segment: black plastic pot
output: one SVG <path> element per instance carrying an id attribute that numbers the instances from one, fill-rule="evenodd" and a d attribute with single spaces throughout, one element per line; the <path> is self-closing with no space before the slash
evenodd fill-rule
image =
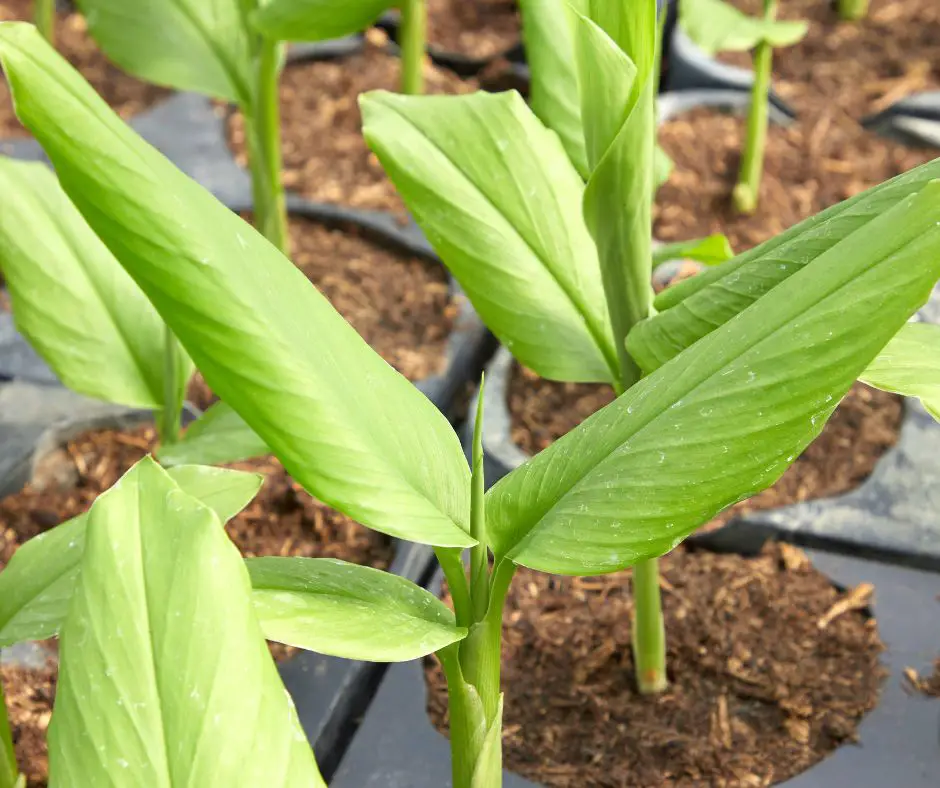
<path id="1" fill-rule="evenodd" d="M 897 102 L 885 110 L 865 118 L 862 122 L 865 127 L 908 144 L 921 145 L 929 145 L 940 148 L 940 91 L 928 91 L 914 94 Z"/>
<path id="2" fill-rule="evenodd" d="M 936 702 L 911 694 L 903 682 L 903 671 L 908 667 L 927 672 L 940 649 L 940 574 L 916 570 L 813 550 L 808 553 L 815 566 L 837 585 L 848 588 L 867 581 L 876 587 L 872 610 L 887 648 L 881 659 L 888 672 L 877 707 L 861 721 L 859 745 L 845 745 L 807 771 L 781 784 L 786 788 L 879 788 L 890 785 L 911 788 L 935 788 L 940 766 L 940 724 Z M 426 714 L 426 691 L 421 660 L 391 666 L 331 783 L 331 788 L 442 788 L 451 785 L 449 744 L 432 726 Z M 718 551 L 755 555 L 764 544 L 766 533 L 738 531 L 738 539 L 707 546 Z M 533 783 L 506 771 L 503 782 L 504 788 L 539 788 Z M 514 703 L 510 693 L 506 698 L 506 705 Z"/>

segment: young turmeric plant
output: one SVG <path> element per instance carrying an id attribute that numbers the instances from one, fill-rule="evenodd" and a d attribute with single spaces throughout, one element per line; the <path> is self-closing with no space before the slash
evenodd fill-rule
<path id="1" fill-rule="evenodd" d="M 651 563 L 727 506 L 772 484 L 818 434 L 844 394 L 927 299 L 940 274 L 940 163 L 929 164 L 807 220 L 778 238 L 671 289 L 656 300 L 662 312 L 649 318 L 648 235 L 651 105 L 647 94 L 652 14 L 646 4 L 595 2 L 577 22 L 579 68 L 595 80 L 582 105 L 591 176 L 586 187 L 560 144 L 515 94 L 430 98 L 376 94 L 365 101 L 369 136 L 423 226 L 486 320 L 524 363 L 544 375 L 606 382 L 625 390 L 618 398 L 483 494 L 479 432 L 471 471 L 450 424 L 412 385 L 379 358 L 282 254 L 132 132 L 29 25 L 0 24 L 0 57 L 22 120 L 47 151 L 71 200 L 179 338 L 212 387 L 308 491 L 370 528 L 435 547 L 455 602 L 451 619 L 415 588 L 391 605 L 384 573 L 305 559 L 256 559 L 305 563 L 248 565 L 265 635 L 338 656 L 386 660 L 436 652 L 448 675 L 454 788 L 497 788 L 501 783 L 501 608 L 517 565 L 559 574 L 594 575 Z M 336 598 L 353 588 L 369 605 L 321 606 L 309 583 L 329 574 Z M 658 651 L 661 623 L 646 609 L 648 627 L 638 626 L 637 653 Z M 361 612 L 349 638 L 336 623 Z M 407 649 L 395 648 L 403 633 L 418 631 Z M 471 550 L 469 575 L 460 557 Z"/>
<path id="2" fill-rule="evenodd" d="M 764 0 L 762 19 L 753 19 L 723 0 L 683 0 L 680 9 L 680 24 L 692 40 L 708 55 L 723 51 L 753 51 L 754 76 L 747 127 L 738 180 L 732 195 L 734 206 L 741 213 L 750 214 L 756 210 L 762 174 L 769 116 L 769 97 L 772 72 L 773 49 L 797 44 L 806 34 L 808 27 L 804 21 L 776 21 L 777 0 Z"/>

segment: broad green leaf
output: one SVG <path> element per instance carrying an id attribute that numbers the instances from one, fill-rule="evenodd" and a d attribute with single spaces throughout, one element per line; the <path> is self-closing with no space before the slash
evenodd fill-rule
<path id="1" fill-rule="evenodd" d="M 425 656 L 466 637 L 466 630 L 456 626 L 454 614 L 436 596 L 405 579 L 383 571 L 331 559 L 261 557 L 246 560 L 254 591 L 253 598 L 256 613 L 268 639 L 320 653 L 346 658 L 376 662 L 400 662 Z"/>
<path id="2" fill-rule="evenodd" d="M 361 98 L 366 139 L 442 260 L 457 279 L 485 323 L 522 363 L 548 379 L 607 382 L 615 378 L 617 363 L 594 247 L 580 214 L 584 186 L 555 134 L 545 129 L 517 93 L 419 97 L 373 92 Z"/>
<path id="3" fill-rule="evenodd" d="M 18 548 L 5 568 L 0 573 L 0 649 L 19 642 L 49 638 L 57 634 L 65 616 L 78 579 L 86 538 L 88 513 L 71 519 L 33 538 Z M 254 498 L 263 480 L 260 475 L 223 469 L 198 466 L 179 466 L 168 471 L 170 478 L 185 492 L 213 510 L 223 523 L 237 514 Z"/>
<path id="4" fill-rule="evenodd" d="M 396 5 L 396 0 L 268 0 L 252 17 L 253 24 L 261 33 L 269 38 L 285 41 L 317 41 L 341 37 L 357 33 L 371 26 L 386 10 Z"/>
<path id="5" fill-rule="evenodd" d="M 654 302 L 659 314 L 635 327 L 628 337 L 627 346 L 631 354 L 645 371 L 651 371 L 720 326 L 791 276 L 878 217 L 940 175 L 940 159 L 919 167 L 826 210 L 727 262 L 668 288 Z"/>
<path id="6" fill-rule="evenodd" d="M 62 630 L 55 710 L 49 730 L 50 786 L 147 786 L 153 788 L 180 786 L 325 786 L 291 701 L 282 684 L 252 608 L 249 578 L 242 559 L 213 511 L 182 491 L 152 459 L 146 457 L 95 502 L 90 513 L 80 577 Z"/>
<path id="7" fill-rule="evenodd" d="M 210 387 L 242 417 L 280 459 L 289 473 L 316 497 L 363 524 L 392 535 L 439 546 L 464 547 L 475 543 L 468 534 L 469 470 L 458 439 L 447 420 L 425 396 L 377 355 L 294 265 L 260 235 L 129 129 L 64 60 L 28 24 L 0 24 L 0 58 L 16 99 L 18 114 L 54 163 L 66 192 L 99 236 L 151 300 L 196 363 Z"/>
<path id="8" fill-rule="evenodd" d="M 684 259 L 697 261 L 709 266 L 717 265 L 733 258 L 734 254 L 728 239 L 722 234 L 714 234 L 704 238 L 661 245 L 653 250 L 653 266 L 672 260 Z"/>
<path id="9" fill-rule="evenodd" d="M 572 163 L 584 181 L 589 175 L 582 123 L 577 71 L 574 60 L 574 46 L 567 9 L 567 0 L 520 0 L 526 54 L 531 74 L 529 103 L 536 116 L 549 128 L 558 134 Z"/>
<path id="10" fill-rule="evenodd" d="M 250 104 L 252 95 L 252 50 L 247 15 L 251 3 L 243 0 L 75 0 L 87 22 L 90 34 L 109 58 L 124 70 L 146 81 L 182 90 L 194 91 L 229 101 Z"/>
<path id="11" fill-rule="evenodd" d="M 901 202 L 785 280 L 765 296 L 644 379 L 612 403 L 491 488 L 487 502 L 487 532 L 495 554 L 542 571 L 567 574 L 607 573 L 666 552 L 722 509 L 771 485 L 819 433 L 844 393 L 926 299 L 940 274 L 940 182 L 934 182 Z"/>
<path id="12" fill-rule="evenodd" d="M 0 268 L 6 280 L 17 327 L 65 385 L 81 394 L 132 407 L 159 408 L 163 405 L 164 324 L 148 300 L 90 228 L 60 188 L 54 175 L 42 164 L 20 162 L 0 156 Z M 192 371 L 191 362 L 181 353 L 179 377 L 184 386 Z"/>
<path id="13" fill-rule="evenodd" d="M 170 466 L 182 464 L 212 465 L 238 461 L 268 454 L 270 450 L 264 442 L 229 405 L 220 401 L 211 406 L 201 417 L 191 424 L 178 442 L 160 448 L 156 454 L 162 463 Z"/>
<path id="14" fill-rule="evenodd" d="M 927 411 L 940 422 L 940 326 L 932 324 L 912 323 L 903 327 L 865 371 L 861 377 L 862 381 L 876 388 L 906 396 L 919 398 Z"/>
<path id="15" fill-rule="evenodd" d="M 797 43 L 805 36 L 808 29 L 807 23 L 802 21 L 780 21 L 750 16 L 739 10 L 725 0 L 683 0 L 680 6 L 679 24 L 700 49 L 710 55 L 724 51 L 749 51 L 765 40 L 774 48 L 786 47 Z"/>

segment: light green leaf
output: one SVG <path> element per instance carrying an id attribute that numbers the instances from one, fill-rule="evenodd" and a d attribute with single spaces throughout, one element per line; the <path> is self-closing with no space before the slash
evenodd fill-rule
<path id="1" fill-rule="evenodd" d="M 261 33 L 269 38 L 285 41 L 317 41 L 341 37 L 357 33 L 371 26 L 383 12 L 396 5 L 396 0 L 268 0 L 252 17 L 253 24 Z"/>
<path id="2" fill-rule="evenodd" d="M 536 116 L 549 128 L 558 134 L 572 163 L 584 181 L 589 175 L 582 123 L 577 71 L 574 59 L 574 45 L 565 0 L 520 0 L 526 54 L 531 74 L 529 103 Z"/>
<path id="3" fill-rule="evenodd" d="M 203 415 L 188 427 L 181 440 L 173 444 L 161 447 L 156 454 L 162 463 L 170 466 L 182 464 L 211 465 L 233 462 L 269 454 L 270 450 L 262 440 L 229 405 L 220 401 L 211 406 Z"/>
<path id="4" fill-rule="evenodd" d="M 853 234 L 940 175 L 940 160 L 935 160 L 830 208 L 727 262 L 668 288 L 655 299 L 655 306 L 661 313 L 635 327 L 628 337 L 627 346 L 631 354 L 645 371 L 651 371 L 720 326 L 792 275 Z"/>
<path id="5" fill-rule="evenodd" d="M 581 216 L 580 207 L 584 186 L 555 134 L 545 129 L 517 93 L 419 97 L 373 92 L 361 98 L 365 137 L 442 260 L 457 279 L 485 323 L 522 363 L 545 378 L 575 381 L 610 381 L 616 375 L 617 364 L 594 247 Z"/>
<path id="6" fill-rule="evenodd" d="M 33 538 L 18 548 L 5 568 L 0 573 L 0 649 L 19 642 L 49 638 L 57 634 L 65 616 L 78 579 L 85 544 L 88 513 L 71 519 Z M 223 469 L 197 466 L 180 466 L 169 471 L 169 476 L 182 490 L 213 510 L 223 522 L 237 514 L 254 498 L 263 481 L 260 475 Z"/>
<path id="7" fill-rule="evenodd" d="M 845 392 L 929 295 L 940 273 L 940 181 L 905 199 L 781 283 L 765 296 L 663 366 L 490 489 L 487 502 L 488 535 L 496 555 L 545 572 L 586 575 L 614 571 L 666 552 L 724 508 L 771 485 L 818 434 Z"/>
<path id="8" fill-rule="evenodd" d="M 42 164 L 20 162 L 0 156 L 0 268 L 5 278 L 17 327 L 65 385 L 81 394 L 132 407 L 151 408 L 163 407 L 164 324 L 147 299 L 89 227 L 61 189 L 54 175 Z M 184 387 L 192 371 L 192 363 L 181 353 L 179 377 Z"/>
<path id="9" fill-rule="evenodd" d="M 361 523 L 394 536 L 440 546 L 463 547 L 476 543 L 468 534 L 469 471 L 456 434 L 438 408 L 376 354 L 288 259 L 254 230 L 129 129 L 66 62 L 29 25 L 0 23 L 0 59 L 13 91 L 19 115 L 53 161 L 65 190 L 101 239 L 141 287 L 195 361 L 212 390 L 231 405 L 276 454 L 292 477 L 318 498 Z"/>
<path id="10" fill-rule="evenodd" d="M 90 513 L 80 578 L 62 631 L 56 705 L 49 730 L 50 786 L 132 785 L 165 788 L 176 786 L 325 786 L 251 607 L 249 579 L 242 560 L 213 511 L 182 491 L 154 461 L 146 457 L 96 501 Z"/>
<path id="11" fill-rule="evenodd" d="M 474 765 L 474 769 L 471 781 L 471 788 L 490 788 L 501 784 L 502 776 L 502 726 L 504 695 L 500 692 L 496 713 L 485 735 L 478 759 Z"/>
<path id="12" fill-rule="evenodd" d="M 91 35 L 108 57 L 124 70 L 146 81 L 182 90 L 194 91 L 229 101 L 250 104 L 252 95 L 252 51 L 247 16 L 250 3 L 242 0 L 101 0 L 75 0 L 87 22 Z"/>
<path id="13" fill-rule="evenodd" d="M 940 326 L 932 324 L 912 323 L 903 327 L 859 378 L 869 385 L 882 390 L 920 399 L 926 410 L 940 422 Z"/>
<path id="14" fill-rule="evenodd" d="M 808 24 L 802 21 L 780 21 L 750 16 L 737 9 L 725 0 L 683 0 L 680 6 L 679 24 L 700 49 L 710 55 L 725 51 L 749 51 L 765 40 L 774 48 L 790 46 L 800 41 L 807 34 Z"/>
<path id="15" fill-rule="evenodd" d="M 268 639 L 328 655 L 375 662 L 400 662 L 425 656 L 466 637 L 466 629 L 456 627 L 454 614 L 436 596 L 405 579 L 387 572 L 331 559 L 263 557 L 246 560 L 254 591 L 253 599 L 257 616 Z"/>
<path id="16" fill-rule="evenodd" d="M 729 241 L 723 234 L 714 234 L 703 238 L 661 245 L 653 250 L 653 266 L 669 261 L 680 259 L 693 260 L 709 266 L 717 265 L 733 258 L 734 254 Z"/>
<path id="17" fill-rule="evenodd" d="M 657 142 L 654 146 L 653 181 L 653 192 L 654 198 L 660 187 L 668 181 L 674 169 L 674 163 L 662 147 Z"/>

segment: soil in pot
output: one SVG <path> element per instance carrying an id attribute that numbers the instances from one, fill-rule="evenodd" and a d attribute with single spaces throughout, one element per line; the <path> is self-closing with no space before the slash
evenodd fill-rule
<path id="1" fill-rule="evenodd" d="M 285 186 L 317 202 L 340 204 L 355 208 L 390 211 L 402 218 L 407 216 L 404 206 L 377 159 L 368 148 L 362 136 L 358 95 L 377 88 L 396 92 L 400 85 L 400 60 L 389 52 L 385 34 L 373 28 L 363 51 L 342 59 L 297 63 L 286 68 L 281 79 L 282 144 Z M 450 72 L 437 68 L 427 61 L 425 65 L 426 91 L 435 94 L 470 92 L 475 83 L 463 81 Z M 240 164 L 247 166 L 244 122 L 240 113 L 233 112 L 229 125 L 229 142 Z"/>
<path id="2" fill-rule="evenodd" d="M 871 0 L 868 17 L 857 22 L 842 21 L 832 2 L 825 0 L 787 0 L 779 5 L 779 19 L 803 19 L 810 23 L 806 37 L 797 45 L 776 50 L 774 56 L 774 84 L 781 97 L 800 114 L 822 115 L 834 106 L 856 119 L 878 112 L 911 93 L 940 88 L 940 6 L 933 0 Z M 718 60 L 750 69 L 753 63 L 749 53 L 719 53 Z M 754 17 L 762 15 L 762 0 L 731 0 L 732 4 Z"/>
<path id="3" fill-rule="evenodd" d="M 505 693 L 504 756 L 506 767 L 541 785 L 557 788 L 764 786 L 781 781 L 808 768 L 841 744 L 854 741 L 858 720 L 876 704 L 884 674 L 878 660 L 882 648 L 874 621 L 859 609 L 870 587 L 843 594 L 813 568 L 803 552 L 785 545 L 771 545 L 755 558 L 678 549 L 662 561 L 670 688 L 658 698 L 640 696 L 634 688 L 630 633 L 633 603 L 625 573 L 595 578 L 560 578 L 520 569 L 507 600 L 502 661 Z M 428 667 L 430 716 L 439 729 L 446 728 L 446 700 L 443 677 L 436 664 Z"/>
<path id="4" fill-rule="evenodd" d="M 102 97 L 125 119 L 132 117 L 169 95 L 170 91 L 138 80 L 122 72 L 108 60 L 88 34 L 84 18 L 78 12 L 58 13 L 56 28 L 56 48 L 72 65 L 76 67 Z M 6 82 L 0 78 L 0 139 L 28 136 L 28 132 L 21 126 L 16 118 Z M 0 0 L 0 21 L 32 21 L 33 7 L 32 0 Z"/>
<path id="5" fill-rule="evenodd" d="M 441 53 L 456 54 L 476 60 L 485 60 L 505 53 L 521 40 L 521 16 L 516 0 L 428 0 L 428 37 L 429 47 Z"/>
<path id="6" fill-rule="evenodd" d="M 290 216 L 289 229 L 293 261 L 363 338 L 390 364 L 413 382 L 445 372 L 448 340 L 459 312 L 458 297 L 450 293 L 446 271 L 441 265 L 417 257 L 400 254 L 364 236 L 352 226 L 333 228 L 296 216 Z M 189 400 L 203 409 L 215 399 L 198 375 L 189 393 Z"/>
<path id="7" fill-rule="evenodd" d="M 741 252 L 774 236 L 822 210 L 936 157 L 937 150 L 904 146 L 862 129 L 857 123 L 836 110 L 823 117 L 798 122 L 786 128 L 772 126 L 768 133 L 764 172 L 757 211 L 748 217 L 735 212 L 730 196 L 737 181 L 746 124 L 746 117 L 710 108 L 698 108 L 665 123 L 659 130 L 659 141 L 676 164 L 669 180 L 658 192 L 654 212 L 654 236 L 663 241 L 680 241 L 720 232 L 726 233 L 736 252 Z"/>
<path id="8" fill-rule="evenodd" d="M 46 734 L 51 719 L 57 674 L 55 666 L 51 665 L 45 668 L 26 668 L 13 665 L 0 665 L 0 680 L 3 684 L 8 715 L 18 763 L 21 773 L 26 776 L 28 788 L 43 788 L 47 785 L 48 769 L 48 750 L 46 744 Z"/>
<path id="9" fill-rule="evenodd" d="M 810 445 L 774 486 L 726 510 L 703 529 L 715 528 L 750 511 L 777 508 L 786 505 L 845 493 L 861 484 L 871 473 L 883 453 L 896 443 L 902 420 L 903 407 L 901 398 L 857 383 L 839 405 L 820 436 Z M 594 412 L 614 400 L 610 387 L 598 384 L 576 384 L 548 381 L 515 364 L 510 375 L 508 400 L 513 442 L 531 454 L 540 451 L 578 425 Z"/>

